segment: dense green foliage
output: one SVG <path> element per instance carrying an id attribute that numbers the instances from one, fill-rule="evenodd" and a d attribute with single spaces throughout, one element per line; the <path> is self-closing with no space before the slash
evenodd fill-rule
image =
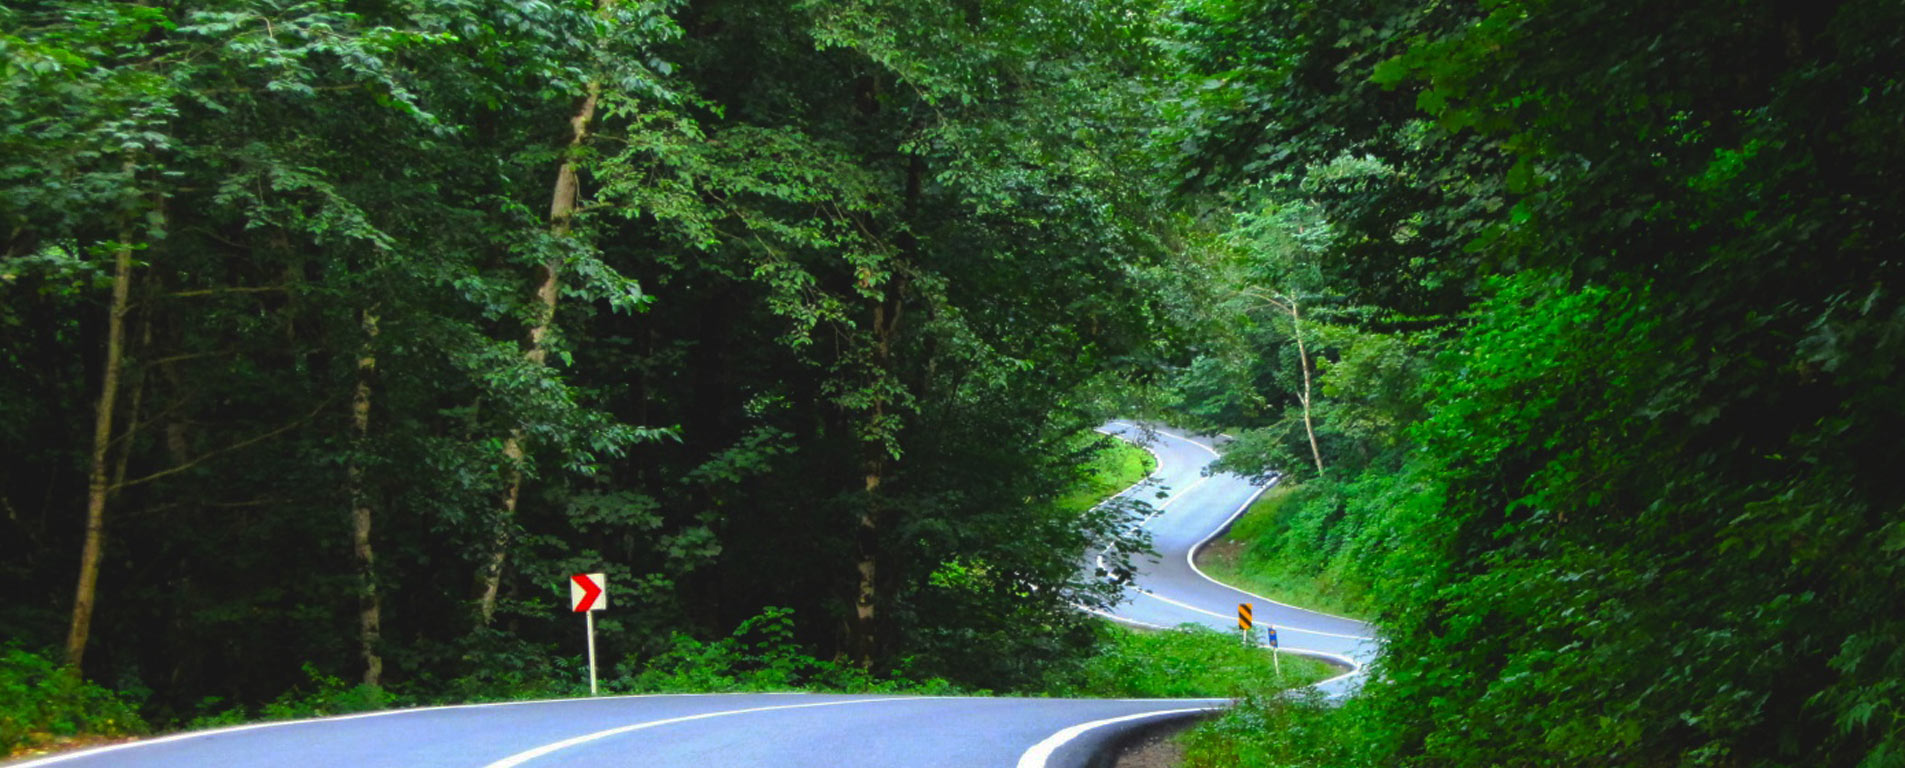
<path id="1" fill-rule="evenodd" d="M 67 646 L 92 680 L 149 692 L 148 715 L 168 723 L 364 681 L 417 699 L 573 689 L 583 634 L 563 602 L 569 572 L 607 571 L 615 608 L 597 623 L 606 664 L 638 671 L 720 638 L 770 604 L 796 610 L 792 641 L 813 657 L 864 676 L 952 677 L 973 688 L 1037 688 L 1040 660 L 1087 655 L 1100 639 L 1076 604 L 1103 605 L 1109 588 L 1077 568 L 1078 552 L 1125 530 L 1118 505 L 1067 513 L 1055 502 L 1088 474 L 1102 382 L 1149 355 L 1158 316 L 1136 276 L 1160 258 L 1157 197 L 1142 177 L 1151 68 L 1143 4 L 989 3 L 943 8 L 853 0 L 271 2 L 45 0 L 0 8 L 0 437 L 11 447 L 0 471 L 0 632 L 33 647 Z"/>
<path id="2" fill-rule="evenodd" d="M 1248 0 L 1191 4 L 1179 16 L 1186 72 L 1177 130 L 1188 187 L 1219 208 L 1199 262 L 1235 311 L 1211 320 L 1208 347 L 1182 378 L 1180 412 L 1240 431 L 1233 466 L 1313 477 L 1285 527 L 1315 545 L 1308 569 L 1361 583 L 1379 606 L 1386 650 L 1364 697 L 1312 731 L 1292 731 L 1245 764 L 1496 765 L 1896 765 L 1905 760 L 1905 651 L 1900 651 L 1905 483 L 1899 482 L 1905 304 L 1901 304 L 1902 41 L 1899 3 L 1306 3 Z M 1300 338 L 1319 382 L 1304 401 Z M 1291 313 L 1255 295 L 1309 307 L 1298 328 Z M 1272 706 L 1249 717 L 1301 718 Z M 1307 413 L 1318 436 L 1313 451 L 1301 423 Z"/>
<path id="3" fill-rule="evenodd" d="M 123 696 L 81 679 L 75 671 L 40 656 L 11 646 L 0 651 L 0 755 L 11 755 L 20 750 L 48 745 L 62 738 L 78 735 L 113 736 L 142 731 L 145 726 L 135 710 L 136 703 Z"/>

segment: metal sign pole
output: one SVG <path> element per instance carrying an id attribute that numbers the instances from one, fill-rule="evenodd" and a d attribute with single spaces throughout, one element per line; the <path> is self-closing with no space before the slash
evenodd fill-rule
<path id="1" fill-rule="evenodd" d="M 584 611 L 588 637 L 587 641 L 589 673 L 590 696 L 598 696 L 595 639 L 595 634 L 593 624 L 593 611 Z"/>
<path id="2" fill-rule="evenodd" d="M 1266 624 L 1266 634 L 1267 644 L 1272 653 L 1273 663 L 1279 684 L 1281 683 L 1280 656 L 1280 642 L 1275 625 Z"/>

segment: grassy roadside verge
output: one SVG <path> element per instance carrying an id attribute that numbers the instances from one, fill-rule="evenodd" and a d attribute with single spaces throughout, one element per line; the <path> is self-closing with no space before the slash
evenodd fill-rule
<path id="1" fill-rule="evenodd" d="M 1196 627 L 1167 630 L 1131 629 L 1105 621 L 1099 653 L 1087 659 L 1061 683 L 1053 685 L 1050 693 L 1054 696 L 1124 698 L 1226 697 L 1243 699 L 1307 685 L 1339 674 L 1341 670 L 1314 659 L 1283 653 L 1279 669 L 1265 649 L 1243 645 L 1240 635 Z"/>
<path id="2" fill-rule="evenodd" d="M 1156 460 L 1148 451 L 1121 440 L 1095 432 L 1087 432 L 1080 435 L 1076 447 L 1081 449 L 1094 445 L 1102 448 L 1086 466 L 1086 478 L 1068 492 L 1058 497 L 1054 505 L 1061 513 L 1082 513 L 1148 476 L 1156 467 Z"/>
<path id="3" fill-rule="evenodd" d="M 1226 535 L 1212 542 L 1197 555 L 1197 566 L 1214 579 L 1285 603 L 1352 618 L 1366 619 L 1372 613 L 1361 592 L 1314 571 L 1289 553 L 1289 519 L 1294 511 L 1292 502 L 1300 488 L 1279 484 L 1266 492 L 1236 521 Z"/>
<path id="4" fill-rule="evenodd" d="M 1183 749 L 1181 768 L 1283 768 L 1287 766 L 1330 766 L 1334 768 L 1373 765 L 1363 752 L 1368 741 L 1362 712 L 1353 703 L 1342 707 L 1328 706 L 1316 697 L 1261 695 L 1244 696 L 1221 715 L 1177 736 L 1178 743 Z"/>

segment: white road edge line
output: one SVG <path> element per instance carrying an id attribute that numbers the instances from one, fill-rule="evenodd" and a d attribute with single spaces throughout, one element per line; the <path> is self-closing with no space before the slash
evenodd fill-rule
<path id="1" fill-rule="evenodd" d="M 642 722 L 585 734 L 524 751 L 488 764 L 483 768 L 511 768 L 561 750 L 598 740 L 645 729 L 712 718 L 771 711 L 884 702 L 927 700 L 945 697 L 880 697 L 749 708 L 719 711 Z"/>
<path id="2" fill-rule="evenodd" d="M 1016 768 L 1045 768 L 1052 755 L 1060 748 L 1089 730 L 1118 723 L 1141 719 L 1196 712 L 1212 711 L 1213 707 L 1190 708 L 1145 712 L 1078 724 L 1059 731 L 1039 742 L 1022 754 Z"/>
<path id="3" fill-rule="evenodd" d="M 1263 485 L 1226 518 L 1224 522 L 1186 551 L 1186 561 L 1192 570 L 1207 581 L 1232 589 L 1265 602 L 1332 618 L 1366 624 L 1362 620 L 1324 612 L 1271 599 L 1217 580 L 1202 571 L 1195 562 L 1195 553 L 1227 529 L 1239 517 L 1263 494 L 1276 485 L 1276 480 Z M 1221 457 L 1216 451 L 1196 441 L 1169 433 L 1160 429 L 1157 433 L 1195 446 L 1209 453 L 1214 457 Z"/>
<path id="4" fill-rule="evenodd" d="M 662 693 L 578 698 L 525 700 L 416 707 L 351 714 L 245 724 L 211 729 L 180 732 L 164 736 L 51 755 L 21 763 L 8 764 L 6 768 L 35 768 L 102 754 L 216 735 L 224 735 L 247 731 L 306 724 L 333 722 L 426 712 L 574 702 L 590 702 L 669 697 L 703 697 L 733 695 L 724 693 Z M 802 692 L 770 692 L 758 695 L 798 695 Z"/>
<path id="5" fill-rule="evenodd" d="M 1319 650 L 1296 648 L 1271 648 L 1262 643 L 1258 643 L 1259 647 L 1279 653 L 1323 659 L 1334 662 L 1348 670 L 1343 673 L 1311 684 L 1311 687 L 1318 687 L 1357 674 L 1363 670 L 1363 666 L 1351 657 Z M 1116 623 L 1159 631 L 1176 631 L 1177 628 L 1116 615 L 1078 604 L 1078 609 L 1101 617 Z"/>
<path id="6" fill-rule="evenodd" d="M 1267 622 L 1258 622 L 1258 626 L 1269 626 L 1285 632 L 1336 638 L 1369 641 L 1377 638 L 1366 636 L 1333 633 Z M 1228 620 L 1234 617 L 1232 615 L 1211 611 L 1151 592 L 1139 589 L 1133 591 L 1138 594 L 1189 610 L 1220 619 Z"/>

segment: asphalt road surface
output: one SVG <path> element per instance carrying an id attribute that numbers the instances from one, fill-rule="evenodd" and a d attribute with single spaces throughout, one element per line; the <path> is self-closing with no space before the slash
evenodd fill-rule
<path id="1" fill-rule="evenodd" d="M 192 732 L 17 762 L 7 768 L 118 768 L 475 768 L 795 766 L 850 768 L 865 766 L 1068 768 L 1081 766 L 1126 730 L 1224 706 L 1215 699 L 1104 700 L 842 695 L 789 693 L 628 696 L 411 709 Z M 1281 606 L 1204 579 L 1191 565 L 1185 554 L 1224 524 L 1261 489 L 1230 475 L 1203 477 L 1200 470 L 1214 457 L 1206 443 L 1164 430 L 1148 445 L 1161 459 L 1155 481 L 1130 490 L 1162 510 L 1144 524 L 1153 531 L 1159 560 L 1140 563 L 1134 587 L 1112 617 L 1130 623 L 1171 626 L 1186 622 L 1233 627 L 1236 602 L 1255 602 L 1258 622 L 1278 625 L 1285 647 L 1325 655 L 1353 668 L 1372 651 L 1368 628 L 1357 622 Z M 1115 422 L 1105 428 L 1141 440 L 1138 426 Z M 1354 673 L 1324 684 L 1339 693 L 1355 683 Z"/>

